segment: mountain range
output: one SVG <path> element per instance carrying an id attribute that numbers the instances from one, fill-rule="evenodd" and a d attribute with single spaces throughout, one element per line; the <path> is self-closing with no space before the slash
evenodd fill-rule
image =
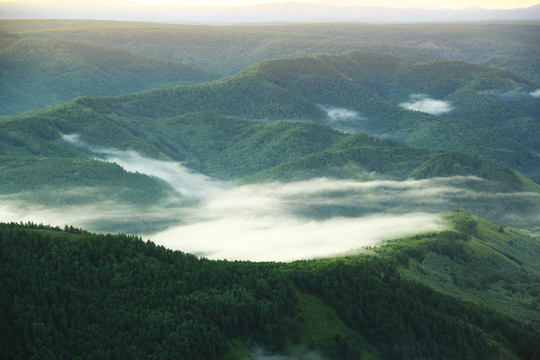
<path id="1" fill-rule="evenodd" d="M 538 141 L 538 118 L 540 104 L 535 95 L 536 85 L 507 72 L 487 67 L 446 60 L 437 60 L 425 63 L 412 62 L 389 56 L 357 52 L 352 52 L 334 56 L 319 56 L 282 60 L 270 60 L 251 66 L 234 76 L 203 84 L 150 91 L 111 98 L 79 99 L 75 103 L 101 114 L 114 113 L 121 117 L 166 118 L 199 111 L 210 111 L 225 115 L 265 121 L 311 121 L 350 131 L 365 131 L 374 136 L 392 138 L 411 146 L 434 147 L 460 150 L 491 159 L 514 168 L 535 180 L 539 176 Z"/>

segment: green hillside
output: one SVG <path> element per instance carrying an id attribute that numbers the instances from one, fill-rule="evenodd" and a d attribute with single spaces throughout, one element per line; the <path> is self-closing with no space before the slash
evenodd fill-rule
<path id="1" fill-rule="evenodd" d="M 312 359 L 414 360 L 419 359 L 540 360 L 540 103 L 536 61 L 540 58 L 540 24 L 526 22 L 392 25 L 338 24 L 231 26 L 200 26 L 88 20 L 0 20 L 0 359 Z M 269 262 L 237 261 L 232 259 L 252 259 L 253 248 Z M 290 262 L 277 262 L 283 253 Z"/>
<path id="2" fill-rule="evenodd" d="M 350 162 L 355 163 L 359 171 L 333 175 L 340 177 L 361 177 L 362 172 L 376 172 L 389 179 L 425 178 L 449 176 L 478 176 L 497 183 L 496 189 L 504 191 L 519 191 L 531 188 L 516 172 L 495 163 L 456 152 L 411 148 L 389 140 L 379 140 L 364 134 L 345 134 L 321 125 L 298 122 L 273 122 L 265 123 L 228 117 L 206 112 L 191 113 L 178 117 L 162 119 L 135 119 L 114 114 L 104 115 L 85 107 L 87 99 L 76 100 L 36 114 L 6 119 L 0 123 L 2 133 L 0 145 L 4 154 L 15 156 L 82 157 L 92 156 L 93 152 L 87 148 L 74 146 L 60 139 L 62 134 L 77 133 L 88 145 L 107 147 L 123 150 L 133 149 L 149 156 L 157 158 L 165 156 L 185 164 L 190 168 L 203 174 L 222 179 L 236 179 L 246 176 L 254 176 L 261 180 L 284 180 L 295 176 L 294 171 L 302 169 L 313 171 L 312 178 L 332 174 L 332 169 L 341 169 L 345 172 Z M 332 157 L 333 161 L 318 161 L 324 157 Z"/>
<path id="3" fill-rule="evenodd" d="M 318 55 L 312 57 L 265 61 L 249 67 L 234 76 L 206 83 L 146 91 L 114 97 L 82 97 L 46 109 L 0 118 L 0 148 L 4 156 L 72 159 L 102 157 L 99 149 L 133 150 L 150 159 L 173 160 L 194 171 L 216 179 L 245 183 L 294 180 L 300 181 L 317 177 L 364 180 L 394 180 L 448 178 L 459 176 L 456 196 L 446 195 L 444 206 L 421 203 L 421 195 L 413 207 L 419 211 L 438 212 L 461 208 L 499 223 L 533 231 L 538 227 L 538 219 L 531 215 L 539 212 L 538 185 L 524 177 L 521 173 L 537 181 L 540 158 L 537 154 L 540 134 L 536 110 L 538 100 L 529 96 L 521 102 L 508 101 L 481 89 L 497 87 L 503 91 L 533 91 L 534 86 L 510 72 L 478 65 L 446 60 L 419 63 L 385 55 L 356 52 L 348 52 L 337 56 Z M 314 207 L 307 213 L 300 209 L 302 215 L 318 218 L 326 216 L 358 216 L 374 209 L 381 211 L 394 208 L 405 211 L 406 204 L 377 202 L 371 207 Z M 449 102 L 452 110 L 436 115 L 404 109 L 399 104 L 416 91 L 434 92 L 433 99 L 420 98 L 419 102 Z M 6 173 L 5 184 L 19 182 L 17 173 Z M 330 127 L 371 134 L 345 134 Z M 79 137 L 73 144 L 65 140 L 64 135 Z M 59 184 L 72 184 L 73 180 L 57 179 Z M 406 145 L 378 138 L 398 139 Z M 160 191 L 148 191 L 147 199 Z M 394 77 L 404 84 L 392 84 Z M 38 161 L 26 169 L 29 174 Z M 92 183 L 98 187 L 104 185 L 97 180 Z M 93 180 L 80 180 L 85 185 Z M 128 180 L 119 176 L 120 183 Z"/>
<path id="4" fill-rule="evenodd" d="M 56 104 L 80 96 L 110 96 L 152 88 L 165 87 L 211 80 L 216 79 L 216 76 L 180 63 L 141 56 L 119 48 L 77 43 L 57 40 L 13 37 L 15 36 L 0 32 L 0 88 L 2 89 L 0 97 L 0 115 L 9 114 Z"/>
<path id="5" fill-rule="evenodd" d="M 533 360 L 539 353 L 539 333 L 534 325 L 539 311 L 529 305 L 540 277 L 530 269 L 535 267 L 534 259 L 520 256 L 538 246 L 537 241 L 515 232 L 511 237 L 520 244 L 510 245 L 521 252 L 511 259 L 520 269 L 506 277 L 528 275 L 526 286 L 517 290 L 524 296 L 512 305 L 511 313 L 497 303 L 511 299 L 511 292 L 492 293 L 491 302 L 475 305 L 459 294 L 446 295 L 410 279 L 409 270 L 399 270 L 408 261 L 413 269 L 427 266 L 428 259 L 437 256 L 451 263 L 465 256 L 480 261 L 480 267 L 464 266 L 471 276 L 485 277 L 482 266 L 489 263 L 489 255 L 476 240 L 466 240 L 467 234 L 448 231 L 390 243 L 377 251 L 384 256 L 359 255 L 342 259 L 317 260 L 288 263 L 264 263 L 211 261 L 179 252 L 173 252 L 135 237 L 92 234 L 66 225 L 65 230 L 41 225 L 0 224 L 1 287 L 0 340 L 4 354 L 13 359 L 32 357 L 52 358 L 60 355 L 73 358 L 134 357 L 153 356 L 201 359 L 241 358 L 255 351 L 299 357 L 315 352 L 327 358 L 352 359 L 413 359 L 417 358 L 478 359 L 512 358 Z M 423 271 L 431 276 L 446 276 L 444 266 Z M 484 228 L 479 226 L 477 236 L 485 236 Z M 425 257 L 421 265 L 413 259 Z"/>
<path id="6" fill-rule="evenodd" d="M 338 53 L 352 49 L 379 52 L 406 57 L 416 60 L 428 60 L 438 57 L 437 52 L 419 47 L 411 47 L 401 44 L 386 44 L 382 42 L 360 41 L 353 38 L 342 38 L 324 30 L 322 26 L 313 28 L 314 33 L 321 29 L 323 33 L 301 34 L 301 27 L 289 26 L 253 26 L 195 26 L 106 21 L 65 21 L 0 20 L 0 30 L 25 36 L 73 41 L 99 45 L 120 47 L 141 55 L 190 64 L 196 67 L 210 72 L 231 75 L 252 64 L 270 58 L 284 58 L 321 53 Z"/>
<path id="7" fill-rule="evenodd" d="M 405 278 L 425 284 L 438 291 L 452 296 L 489 307 L 506 315 L 520 322 L 528 324 L 535 328 L 540 327 L 540 312 L 538 292 L 540 285 L 540 264 L 536 255 L 540 249 L 540 242 L 536 239 L 512 229 L 494 225 L 481 218 L 475 217 L 463 212 L 457 211 L 447 217 L 454 227 L 466 231 L 466 236 L 458 237 L 454 234 L 422 235 L 390 242 L 388 246 L 375 250 L 380 254 L 398 258 L 401 273 Z"/>
<path id="8" fill-rule="evenodd" d="M 536 90 L 535 85 L 507 71 L 468 63 L 445 60 L 418 63 L 384 55 L 358 52 L 349 52 L 334 56 L 323 56 L 265 61 L 249 67 L 234 76 L 209 83 L 166 89 L 153 90 L 106 99 L 78 99 L 77 103 L 103 114 L 115 113 L 120 116 L 158 118 L 177 116 L 195 111 L 213 111 L 224 115 L 263 120 L 308 120 L 351 131 L 364 131 L 372 135 L 390 137 L 411 146 L 457 150 L 490 159 L 513 168 L 538 181 L 540 165 L 538 150 L 540 101 L 528 94 Z M 413 111 L 403 108 L 407 101 L 429 108 Z M 350 116 L 332 118 L 330 111 L 336 108 L 340 111 L 349 111 Z M 430 113 L 429 106 L 443 106 L 442 113 Z M 508 99 L 500 94 L 517 91 L 517 98 Z"/>
<path id="9" fill-rule="evenodd" d="M 107 111 L 123 115 L 162 118 L 200 111 L 212 111 L 224 115 L 266 120 L 311 120 L 349 131 L 364 131 L 376 136 L 390 137 L 411 146 L 457 150 L 490 159 L 513 168 L 537 181 L 540 177 L 538 114 L 540 110 L 540 101 L 531 95 L 538 86 L 509 72 L 459 61 L 442 60 L 440 56 L 469 61 L 485 61 L 503 58 L 512 54 L 528 61 L 526 68 L 516 65 L 513 69 L 530 79 L 530 61 L 536 59 L 535 24 L 498 24 L 502 30 L 491 24 L 464 24 L 451 28 L 447 24 L 427 25 L 431 30 L 429 42 L 419 25 L 302 25 L 259 27 L 204 27 L 112 22 L 43 21 L 0 21 L 0 28 L 17 34 L 2 33 L 3 50 L 13 71 L 6 72 L 3 96 L 13 96 L 21 101 L 41 101 L 42 105 L 51 104 L 78 94 L 91 95 L 98 90 L 111 89 L 110 94 L 173 84 L 170 70 L 182 65 L 154 60 L 158 58 L 194 64 L 200 67 L 231 74 L 239 70 L 215 69 L 228 62 L 247 65 L 263 59 L 317 53 L 333 53 L 354 48 L 379 52 L 379 54 L 354 51 L 341 54 L 266 61 L 248 67 L 235 76 L 207 84 L 146 92 L 105 100 L 86 100 L 86 105 L 101 113 Z M 398 105 L 434 101 L 446 108 L 439 114 L 406 110 Z M 356 118 L 329 119 L 321 105 L 327 109 L 335 107 L 357 112 Z M 434 56 L 412 56 L 407 50 L 385 51 L 383 46 L 400 47 L 414 46 L 413 52 L 428 49 L 439 53 Z M 32 78 L 33 71 L 23 71 L 21 65 L 46 70 L 52 75 L 43 79 Z M 103 67 L 116 68 L 127 59 L 131 67 L 112 74 L 104 72 Z M 67 65 L 64 59 L 82 75 L 74 80 L 65 71 Z M 26 59 L 34 47 L 47 56 Z M 277 55 L 274 51 L 282 43 L 293 49 Z M 120 48 L 129 43 L 128 50 L 151 58 L 138 58 Z M 306 41 L 319 45 L 308 49 L 297 44 Z M 189 71 L 190 77 L 179 82 L 202 80 Z M 489 38 L 491 42 L 480 44 L 478 34 Z M 100 60 L 84 55 L 90 52 L 101 54 Z M 360 41 L 368 47 L 351 46 L 351 41 Z M 46 44 L 58 46 L 58 53 L 52 53 Z M 211 61 L 214 65 L 196 63 L 196 59 Z M 57 96 L 54 89 L 66 93 L 63 98 Z M 327 49 L 328 42 L 337 44 L 337 48 Z M 480 53 L 466 55 L 472 47 Z M 75 86 L 83 87 L 86 91 L 76 91 Z M 6 104 L 17 104 L 6 97 Z M 94 83 L 78 79 L 96 79 Z M 381 54 L 397 54 L 400 58 Z M 32 107 L 26 104 L 18 110 Z"/>
<path id="10" fill-rule="evenodd" d="M 120 203 L 130 203 L 140 205 L 158 204 L 162 200 L 169 195 L 170 190 L 168 186 L 160 180 L 137 173 L 129 173 L 116 164 L 85 158 L 51 158 L 12 156 L 0 156 L 0 183 L 2 187 L 1 194 L 7 195 L 22 194 L 23 200 L 54 206 L 77 205 L 92 202 L 114 201 Z"/>

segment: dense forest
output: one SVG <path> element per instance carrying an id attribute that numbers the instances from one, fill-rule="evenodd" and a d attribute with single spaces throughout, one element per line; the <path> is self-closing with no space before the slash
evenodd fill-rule
<path id="1" fill-rule="evenodd" d="M 202 111 L 262 121 L 311 121 L 349 132 L 363 131 L 375 137 L 390 137 L 410 146 L 451 149 L 490 159 L 513 168 L 534 180 L 539 176 L 540 161 L 537 155 L 538 148 L 540 101 L 529 94 L 536 91 L 536 85 L 509 72 L 484 66 L 445 60 L 436 60 L 424 63 L 413 62 L 390 56 L 358 52 L 349 52 L 334 56 L 318 56 L 281 60 L 269 60 L 250 66 L 232 77 L 195 85 L 153 90 L 115 97 L 99 98 L 79 98 L 50 109 L 5 118 L 5 124 L 24 118 L 25 124 L 34 123 L 42 118 L 59 119 L 64 123 L 62 132 L 83 132 L 80 126 L 74 127 L 74 123 L 84 122 L 88 128 L 90 118 L 102 123 L 106 119 L 112 126 L 133 126 L 148 119 L 164 119 Z M 108 144 L 104 144 L 101 137 L 103 129 L 98 129 L 96 145 L 110 145 L 112 140 L 116 147 L 123 147 L 112 135 Z M 443 113 L 431 113 L 430 106 L 443 106 Z M 429 108 L 418 110 L 413 106 L 425 106 Z"/>
<path id="2" fill-rule="evenodd" d="M 303 261 L 288 263 L 263 263 L 212 261 L 179 252 L 174 252 L 134 236 L 94 234 L 68 226 L 63 229 L 33 224 L 4 224 L 0 226 L 2 286 L 1 340 L 4 358 L 180 358 L 205 359 L 238 358 L 258 346 L 270 353 L 292 354 L 296 351 L 317 351 L 324 357 L 346 359 L 372 358 L 391 359 L 441 358 L 452 359 L 484 359 L 514 356 L 524 359 L 534 359 L 539 357 L 538 307 L 521 304 L 515 310 L 529 312 L 529 321 L 516 322 L 512 314 L 493 310 L 489 303 L 476 305 L 453 295 L 444 295 L 419 282 L 409 280 L 410 263 L 435 256 L 457 264 L 475 263 L 483 269 L 491 266 L 484 256 L 470 250 L 490 233 L 467 214 L 459 212 L 450 215 L 455 227 L 462 230 L 428 234 L 419 237 L 394 241 L 376 251 L 378 255 L 360 255 L 339 259 Z M 511 260 L 520 263 L 522 274 L 505 273 L 509 284 L 525 274 L 531 278 L 526 288 L 519 290 L 527 297 L 536 297 L 540 278 L 533 262 L 523 259 L 524 250 Z M 521 242 L 515 249 L 526 246 L 531 250 L 538 248 L 538 241 L 513 231 L 510 237 Z M 461 283 L 458 278 L 454 286 L 466 289 L 471 285 Z M 494 298 L 504 300 L 500 294 Z"/>

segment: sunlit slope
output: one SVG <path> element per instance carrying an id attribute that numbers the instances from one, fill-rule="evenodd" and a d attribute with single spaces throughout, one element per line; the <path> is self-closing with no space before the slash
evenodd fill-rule
<path id="1" fill-rule="evenodd" d="M 390 137 L 412 146 L 452 149 L 487 158 L 511 167 L 538 181 L 539 177 L 540 159 L 537 154 L 540 134 L 538 119 L 540 112 L 540 100 L 533 95 L 536 90 L 535 85 L 507 71 L 468 63 L 445 60 L 418 63 L 384 55 L 358 52 L 350 52 L 334 56 L 318 56 L 280 60 L 269 60 L 250 66 L 235 76 L 209 83 L 167 89 L 153 90 L 106 99 L 79 99 L 79 104 L 105 114 L 114 113 L 127 117 L 140 116 L 152 118 L 171 117 L 195 111 L 213 111 L 225 115 L 264 120 L 308 120 L 351 131 L 364 131 L 376 136 Z M 337 109 L 337 116 L 332 115 L 332 111 Z"/>
<path id="2" fill-rule="evenodd" d="M 308 177 L 315 177 L 332 176 L 342 178 L 364 177 L 368 179 L 370 174 L 385 174 L 388 178 L 399 179 L 415 178 L 420 179 L 453 176 L 475 176 L 497 182 L 501 187 L 495 186 L 500 190 L 523 189 L 528 188 L 516 172 L 509 168 L 490 161 L 481 159 L 460 152 L 443 150 L 431 150 L 392 145 L 388 146 L 383 142 L 370 138 L 371 144 L 358 144 L 343 146 L 339 143 L 323 152 L 295 159 L 253 176 L 253 179 L 270 180 L 290 180 Z M 343 141 L 350 141 L 353 136 L 351 135 Z M 535 191 L 540 191 L 540 186 L 536 185 Z M 365 133 L 356 136 L 365 137 Z"/>
<path id="3" fill-rule="evenodd" d="M 120 47 L 141 55 L 191 64 L 206 71 L 232 75 L 251 64 L 270 58 L 285 58 L 310 55 L 318 53 L 338 53 L 352 49 L 384 53 L 423 61 L 440 57 L 435 51 L 417 46 L 408 46 L 401 43 L 385 43 L 380 41 L 374 42 L 368 39 L 359 40 L 354 37 L 343 38 L 339 33 L 328 32 L 324 26 L 253 26 L 197 26 L 104 21 L 36 20 L 22 20 L 18 21 L 0 20 L 0 30 L 19 34 L 26 37 L 58 39 L 110 46 Z M 309 32 L 303 34 L 304 29 Z"/>
<path id="4" fill-rule="evenodd" d="M 5 353 L 15 360 L 37 354 L 45 357 L 54 354 L 100 358 L 105 354 L 133 357 L 160 356 L 164 357 L 221 359 L 230 351 L 247 355 L 257 347 L 264 348 L 267 353 L 288 355 L 295 358 L 315 353 L 330 358 L 413 359 L 417 358 L 478 359 L 504 358 L 531 359 L 538 355 L 538 330 L 527 321 L 514 316 L 515 312 L 536 312 L 523 303 L 517 302 L 512 314 L 506 314 L 505 308 L 473 304 L 459 294 L 446 295 L 410 279 L 401 270 L 409 257 L 420 256 L 422 250 L 442 256 L 467 247 L 474 240 L 466 240 L 467 234 L 446 231 L 390 244 L 379 251 L 382 256 L 361 255 L 340 259 L 317 260 L 288 263 L 266 263 L 211 261 L 180 252 L 174 252 L 132 236 L 92 234 L 66 225 L 65 230 L 36 225 L 0 224 L 3 289 L 3 307 L 0 339 Z M 522 280 L 525 294 L 532 292 L 538 277 Z M 508 296 L 494 292 L 492 301 L 504 300 Z M 482 270 L 471 269 L 473 275 L 482 276 Z M 446 271 L 439 268 L 439 275 L 444 276 Z M 68 321 L 75 316 L 79 321 Z"/>
<path id="5" fill-rule="evenodd" d="M 397 258 L 401 274 L 406 278 L 423 283 L 436 290 L 449 295 L 489 307 L 496 311 L 535 328 L 540 325 L 540 310 L 538 302 L 538 290 L 540 286 L 540 265 L 537 255 L 540 250 L 539 240 L 516 230 L 495 225 L 483 219 L 458 211 L 448 215 L 448 219 L 457 230 L 463 232 L 462 237 L 451 234 L 431 234 L 393 241 L 387 246 L 376 250 L 381 254 Z"/>
<path id="6" fill-rule="evenodd" d="M 216 79 L 216 76 L 180 63 L 140 56 L 123 49 L 110 47 L 47 39 L 22 38 L 0 32 L 0 86 L 3 90 L 0 96 L 0 115 L 9 114 L 56 104 L 80 96 L 105 96 L 122 94 L 146 89 L 186 84 Z"/>

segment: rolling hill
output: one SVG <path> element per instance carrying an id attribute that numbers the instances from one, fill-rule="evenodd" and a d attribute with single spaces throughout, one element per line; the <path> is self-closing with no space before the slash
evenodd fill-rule
<path id="1" fill-rule="evenodd" d="M 482 64 L 499 68 L 506 69 L 520 75 L 525 78 L 528 79 L 536 84 L 540 84 L 540 58 L 530 58 L 513 56 L 507 55 L 509 56 L 494 56 L 487 59 L 482 62 Z"/>
<path id="2" fill-rule="evenodd" d="M 283 172 L 280 176 L 272 175 L 269 179 L 293 176 L 297 164 L 303 163 L 303 168 L 312 167 L 314 171 L 313 177 L 323 177 L 329 166 L 340 167 L 351 161 L 357 163 L 364 172 L 377 172 L 390 179 L 406 179 L 412 177 L 440 177 L 456 175 L 478 176 L 497 182 L 499 190 L 523 190 L 531 188 L 513 170 L 489 161 L 452 151 L 411 148 L 389 140 L 382 140 L 363 134 L 346 134 L 322 125 L 299 122 L 274 122 L 266 123 L 223 116 L 215 113 L 206 112 L 190 113 L 177 117 L 158 119 L 134 119 L 113 114 L 107 115 L 99 114 L 80 104 L 85 102 L 85 98 L 54 107 L 47 111 L 8 119 L 0 123 L 2 154 L 13 157 L 36 156 L 54 158 L 77 158 L 93 156 L 99 147 L 125 150 L 132 149 L 152 157 L 175 160 L 183 163 L 193 170 L 220 179 L 237 179 L 246 176 L 260 176 L 261 171 L 273 171 L 277 165 Z M 75 133 L 91 147 L 75 146 L 62 139 L 62 135 Z M 336 156 L 335 161 L 319 162 L 315 159 L 321 156 Z M 288 161 L 296 162 L 287 172 Z M 393 161 L 399 162 L 400 166 L 394 166 Z"/>
<path id="3" fill-rule="evenodd" d="M 203 84 L 165 89 L 160 89 L 108 98 L 83 98 L 75 100 L 77 104 L 102 114 L 114 114 L 124 118 L 140 117 L 154 119 L 172 117 L 196 111 L 210 111 L 225 115 L 265 121 L 299 120 L 316 122 L 347 131 L 363 131 L 375 137 L 389 137 L 411 146 L 456 150 L 486 158 L 511 167 L 537 181 L 539 177 L 540 159 L 538 155 L 540 131 L 538 120 L 540 102 L 533 94 L 538 89 L 535 85 L 507 71 L 457 61 L 441 60 L 419 63 L 385 55 L 357 52 L 348 52 L 333 56 L 322 55 L 282 60 L 269 60 L 250 66 L 234 76 Z"/>

